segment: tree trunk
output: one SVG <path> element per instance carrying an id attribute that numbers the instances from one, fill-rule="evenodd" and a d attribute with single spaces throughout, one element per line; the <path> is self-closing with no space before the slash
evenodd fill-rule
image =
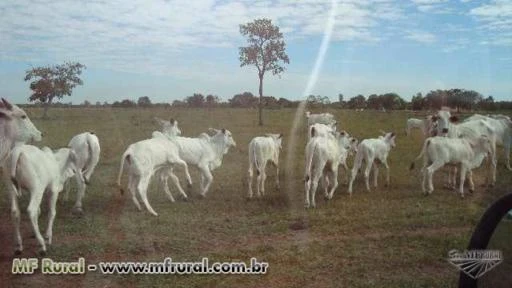
<path id="1" fill-rule="evenodd" d="M 50 105 L 51 105 L 52 100 L 51 98 L 46 102 L 45 102 L 44 106 L 44 110 L 43 119 L 48 119 L 48 117 L 47 113 Z"/>
<path id="2" fill-rule="evenodd" d="M 259 126 L 263 126 L 263 117 L 262 113 L 263 107 L 263 76 L 261 73 L 259 76 L 259 114 Z"/>

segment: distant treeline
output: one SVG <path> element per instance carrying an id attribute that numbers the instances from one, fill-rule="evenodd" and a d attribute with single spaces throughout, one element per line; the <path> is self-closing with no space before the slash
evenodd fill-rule
<path id="1" fill-rule="evenodd" d="M 460 89 L 451 89 L 447 90 L 434 90 L 424 95 L 418 93 L 412 97 L 411 102 L 404 100 L 398 93 L 372 94 L 367 96 L 361 95 L 354 96 L 345 101 L 343 94 L 339 94 L 336 102 L 332 102 L 328 97 L 319 95 L 310 95 L 307 99 L 309 108 L 331 108 L 354 109 L 395 110 L 435 110 L 444 106 L 459 110 L 503 110 L 512 109 L 512 101 L 494 101 L 493 96 L 484 97 L 476 91 Z M 106 102 L 93 104 L 87 101 L 79 105 L 56 103 L 52 104 L 53 107 L 144 107 L 174 107 L 209 108 L 222 107 L 245 108 L 257 108 L 260 98 L 249 92 L 244 92 L 236 95 L 226 101 L 222 101 L 218 96 L 209 94 L 205 96 L 199 92 L 180 100 L 175 100 L 171 103 L 152 103 L 148 96 L 139 97 L 137 101 L 127 99 L 110 103 Z M 291 108 L 297 107 L 301 101 L 292 101 L 285 98 L 277 98 L 273 96 L 263 96 L 263 106 L 268 109 Z"/>

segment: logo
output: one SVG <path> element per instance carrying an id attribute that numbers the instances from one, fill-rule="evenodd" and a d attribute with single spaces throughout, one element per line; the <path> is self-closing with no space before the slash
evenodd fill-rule
<path id="1" fill-rule="evenodd" d="M 452 250 L 448 252 L 448 260 L 449 262 L 467 275 L 474 279 L 476 279 L 480 277 L 489 271 L 502 262 L 503 258 L 502 256 L 502 252 L 498 250 L 473 250 L 460 252 L 456 250 Z"/>

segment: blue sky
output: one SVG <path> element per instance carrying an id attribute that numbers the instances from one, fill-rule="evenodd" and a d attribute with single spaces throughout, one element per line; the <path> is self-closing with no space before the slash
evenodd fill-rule
<path id="1" fill-rule="evenodd" d="M 266 74 L 263 94 L 302 100 L 305 87 L 316 59 L 332 5 L 331 0 L 216 1 L 210 0 L 57 1 L 2 0 L 0 6 L 0 96 L 25 104 L 30 94 L 28 83 L 23 81 L 25 70 L 35 66 L 73 61 L 78 61 L 88 66 L 83 75 L 84 85 L 77 88 L 71 96 L 62 101 L 75 103 L 132 99 L 147 95 L 155 102 L 170 102 L 196 93 L 215 94 L 226 100 L 239 92 L 250 91 L 256 94 L 258 87 L 257 74 L 253 68 L 239 68 L 238 47 L 245 44 L 245 39 L 240 35 L 238 25 L 260 17 L 271 18 L 284 34 L 290 63 L 281 78 Z M 433 89 L 458 88 L 475 89 L 485 96 L 492 95 L 498 100 L 512 100 L 512 0 L 413 0 L 409 1 L 371 0 L 338 0 L 336 6 L 331 40 L 312 94 L 327 96 L 334 102 L 340 92 L 347 98 L 360 94 L 395 92 L 408 99 L 417 92 L 425 93 Z"/>

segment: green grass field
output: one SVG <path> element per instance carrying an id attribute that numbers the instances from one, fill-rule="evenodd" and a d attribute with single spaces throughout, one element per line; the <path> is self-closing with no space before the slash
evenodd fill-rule
<path id="1" fill-rule="evenodd" d="M 287 147 L 295 111 L 291 109 L 265 111 L 266 126 L 257 126 L 257 111 L 250 109 L 116 109 L 50 109 L 50 120 L 41 120 L 42 110 L 27 109 L 34 124 L 47 135 L 40 144 L 55 148 L 65 146 L 73 135 L 86 131 L 94 131 L 99 137 L 102 149 L 100 161 L 84 199 L 84 216 L 78 217 L 71 212 L 75 195 L 74 184 L 67 202 L 60 196 L 54 230 L 54 243 L 49 249 L 48 257 L 60 261 L 74 261 L 83 256 L 88 264 L 103 261 L 162 261 L 166 256 L 178 261 L 198 261 L 203 257 L 209 257 L 210 261 L 248 261 L 252 257 L 270 263 L 267 275 L 101 275 L 98 271 L 79 276 L 10 275 L 14 248 L 9 202 L 5 195 L 0 202 L 1 220 L 0 287 L 414 287 L 456 287 L 459 273 L 447 260 L 448 250 L 465 250 L 474 226 L 487 206 L 510 188 L 512 173 L 499 164 L 497 187 L 489 190 L 477 185 L 477 191 L 462 199 L 452 191 L 443 189 L 444 172 L 436 173 L 435 192 L 427 198 L 421 193 L 419 171 L 408 172 L 409 163 L 420 152 L 422 141 L 419 130 L 410 137 L 404 135 L 405 120 L 413 114 L 406 112 L 385 113 L 368 111 L 362 112 L 331 110 L 338 120 L 338 126 L 359 139 L 379 136 L 379 129 L 397 131 L 396 148 L 390 152 L 391 186 L 384 189 L 384 173 L 380 173 L 379 190 L 365 192 L 362 174 L 356 179 L 353 196 L 349 199 L 346 185 L 340 185 L 332 200 L 325 201 L 319 189 L 316 209 L 304 210 L 304 150 L 306 139 L 304 124 L 299 125 L 296 150 L 292 151 Z M 171 203 L 154 180 L 148 193 L 150 202 L 160 216 L 154 217 L 146 211 L 139 212 L 127 195 L 121 196 L 115 184 L 121 156 L 129 144 L 147 138 L 158 128 L 152 120 L 153 116 L 178 119 L 183 135 L 194 137 L 209 127 L 230 129 L 237 144 L 224 158 L 222 166 L 213 173 L 214 181 L 205 199 L 199 198 L 199 180 L 196 168 L 190 168 L 194 183 L 191 189 L 186 190 L 191 200 Z M 267 191 L 263 199 L 247 200 L 247 147 L 251 138 L 267 132 L 284 133 L 284 143 L 281 155 L 281 191 L 274 189 L 274 167 L 267 167 Z M 486 274 L 486 283 L 497 277 L 507 286 L 512 282 L 508 268 L 512 267 L 511 222 L 502 222 L 492 242 L 492 248 L 503 250 L 505 259 L 499 268 Z M 22 232 L 25 249 L 21 257 L 35 257 L 38 250 L 26 213 L 28 197 L 26 192 L 20 201 L 22 212 Z M 46 205 L 42 205 L 40 230 L 46 229 Z M 483 167 L 474 173 L 476 185 L 483 183 Z M 171 192 L 179 199 L 177 189 L 170 183 Z M 185 182 L 182 172 L 176 171 L 184 188 Z M 340 172 L 341 182 L 348 176 Z M 501 147 L 498 153 L 502 161 L 503 155 Z"/>

